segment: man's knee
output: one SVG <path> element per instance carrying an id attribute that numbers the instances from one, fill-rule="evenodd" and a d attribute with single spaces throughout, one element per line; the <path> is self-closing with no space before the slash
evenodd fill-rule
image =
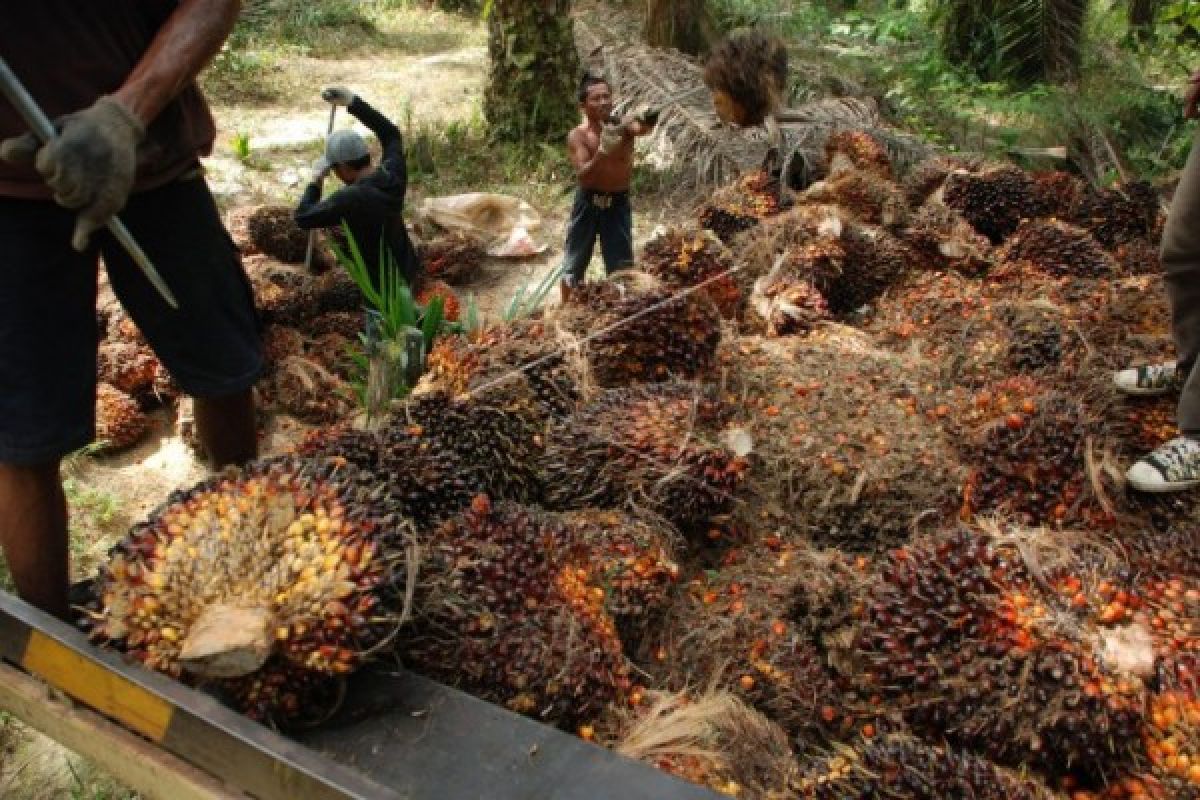
<path id="1" fill-rule="evenodd" d="M 55 459 L 35 464 L 23 464 L 0 462 L 0 484 L 7 488 L 32 485 L 39 483 L 60 481 L 60 460 Z"/>

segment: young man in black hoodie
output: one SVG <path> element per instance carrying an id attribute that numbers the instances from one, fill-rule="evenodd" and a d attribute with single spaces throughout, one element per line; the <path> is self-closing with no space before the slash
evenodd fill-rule
<path id="1" fill-rule="evenodd" d="M 421 266 L 402 218 L 407 184 L 406 163 L 401 133 L 393 123 L 348 89 L 330 86 L 321 93 L 325 102 L 344 107 L 376 135 L 382 147 L 382 156 L 378 165 L 373 165 L 366 143 L 358 133 L 347 129 L 334 132 L 327 141 L 325 154 L 314 163 L 312 177 L 294 214 L 295 221 L 302 229 L 337 228 L 346 223 L 368 267 L 373 282 L 378 286 L 382 267 L 389 255 L 413 292 L 418 291 L 422 278 Z M 322 182 L 331 170 L 345 185 L 321 201 Z"/>

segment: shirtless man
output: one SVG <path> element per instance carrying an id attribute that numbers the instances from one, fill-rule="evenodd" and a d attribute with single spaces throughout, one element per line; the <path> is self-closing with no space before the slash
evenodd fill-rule
<path id="1" fill-rule="evenodd" d="M 570 132 L 567 141 L 570 159 L 576 172 L 578 184 L 567 232 L 561 289 L 563 302 L 569 301 L 572 289 L 581 283 L 592 258 L 595 242 L 599 236 L 606 274 L 633 265 L 632 215 L 629 194 L 633 163 L 634 138 L 652 132 L 659 114 L 655 111 L 645 110 L 621 120 L 614 119 L 611 87 L 605 79 L 586 73 L 580 83 L 579 99 L 584 121 Z"/>

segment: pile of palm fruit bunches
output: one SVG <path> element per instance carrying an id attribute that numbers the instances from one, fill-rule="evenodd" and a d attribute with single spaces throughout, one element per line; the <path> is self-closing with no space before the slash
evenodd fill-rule
<path id="1" fill-rule="evenodd" d="M 314 278 L 292 265 L 304 242 L 257 208 L 251 278 L 268 318 L 274 373 L 265 380 L 277 407 L 317 425 L 295 449 L 175 493 L 115 548 L 82 620 L 94 639 L 179 680 L 216 688 L 236 708 L 279 725 L 321 718 L 353 672 L 383 654 L 427 675 L 738 798 L 1200 798 L 1200 533 L 1190 499 L 1136 496 L 1120 484 L 1121 467 L 1172 434 L 1172 400 L 1117 397 L 1110 371 L 1171 353 L 1161 272 L 1153 251 L 1163 223 L 1157 192 L 1142 183 L 1096 189 L 1063 172 L 1038 173 L 974 158 L 942 155 L 900 171 L 869 132 L 845 131 L 829 136 L 821 182 L 783 198 L 766 174 L 747 174 L 643 246 L 637 270 L 581 288 L 566 305 L 438 341 L 419 386 L 371 431 L 351 425 L 330 354 L 357 333 L 360 299 L 336 269 Z M 126 318 L 109 316 L 101 360 L 101 429 L 116 447 L 137 437 L 148 402 L 172 399 L 171 385 Z M 451 240 L 435 256 L 444 275 L 468 275 L 472 248 Z"/>

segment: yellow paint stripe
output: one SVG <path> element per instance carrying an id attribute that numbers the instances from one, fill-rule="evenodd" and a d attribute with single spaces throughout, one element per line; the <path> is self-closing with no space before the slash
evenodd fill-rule
<path id="1" fill-rule="evenodd" d="M 92 661 L 36 631 L 32 631 L 22 662 L 22 666 L 93 709 L 109 716 L 156 742 L 161 741 L 165 734 L 172 715 L 172 707 L 166 702 Z"/>

